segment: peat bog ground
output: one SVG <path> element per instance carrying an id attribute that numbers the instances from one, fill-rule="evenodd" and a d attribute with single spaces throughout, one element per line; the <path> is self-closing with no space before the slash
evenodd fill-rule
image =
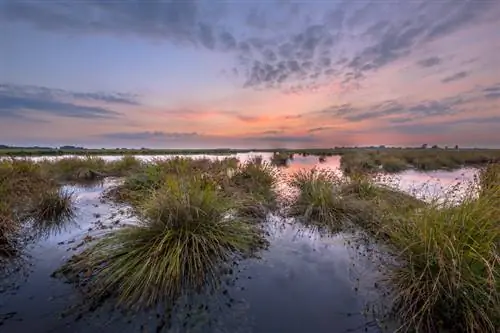
<path id="1" fill-rule="evenodd" d="M 500 168 L 494 157 L 462 157 L 454 167 L 442 167 L 443 163 L 422 168 L 419 163 L 407 163 L 395 173 L 379 161 L 369 167 L 373 157 L 347 157 L 278 152 L 212 156 L 108 156 L 4 158 L 0 163 L 0 331 L 4 332 L 282 332 L 392 332 L 396 330 L 426 332 L 497 332 L 500 326 Z"/>

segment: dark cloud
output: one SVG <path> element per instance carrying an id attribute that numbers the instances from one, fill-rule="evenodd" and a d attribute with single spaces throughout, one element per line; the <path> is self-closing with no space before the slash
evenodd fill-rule
<path id="1" fill-rule="evenodd" d="M 460 80 L 467 77 L 469 74 L 469 73 L 465 71 L 460 71 L 462 72 L 459 72 L 444 78 L 440 81 L 443 83 L 449 83 L 451 82 Z"/>
<path id="2" fill-rule="evenodd" d="M 495 99 L 500 98 L 500 83 L 493 85 L 483 89 L 484 96 L 489 99 Z"/>
<path id="3" fill-rule="evenodd" d="M 250 123 L 252 122 L 256 122 L 260 120 L 261 118 L 258 116 L 245 115 L 241 114 L 237 114 L 236 117 L 238 119 L 241 121 Z"/>
<path id="4" fill-rule="evenodd" d="M 450 115 L 459 113 L 463 111 L 463 105 L 473 100 L 476 96 L 468 97 L 459 95 L 439 100 L 429 100 L 416 103 L 409 103 L 397 100 L 388 100 L 383 102 L 365 107 L 355 107 L 349 104 L 328 107 L 322 110 L 310 112 L 308 116 L 313 116 L 340 118 L 353 122 L 358 122 L 370 119 L 377 119 L 389 116 L 395 116 L 390 119 L 391 123 L 399 124 L 430 117 Z"/>
<path id="5" fill-rule="evenodd" d="M 153 39 L 158 39 L 230 53 L 238 63 L 234 71 L 245 87 L 258 89 L 265 88 L 274 88 L 296 93 L 336 81 L 346 85 L 354 84 L 372 72 L 410 54 L 418 47 L 478 22 L 491 7 L 498 5 L 498 1 L 466 0 L 434 0 L 392 2 L 374 0 L 364 1 L 321 2 L 311 6 L 281 0 L 240 4 L 202 0 L 102 1 L 67 1 L 45 2 L 8 0 L 1 3 L 0 20 L 7 22 L 25 22 L 38 29 L 77 34 L 111 34 L 117 36 L 133 35 Z M 438 56 L 418 62 L 423 68 L 438 65 Z"/>
<path id="6" fill-rule="evenodd" d="M 179 41 L 197 42 L 197 34 L 199 10 L 199 2 L 195 0 L 175 1 L 163 1 L 159 0 L 145 1 L 101 1 L 83 2 L 69 1 L 43 2 L 22 2 L 11 0 L 2 2 L 2 9 L 0 13 L 2 19 L 12 21 L 27 22 L 39 29 L 55 31 L 65 31 L 75 33 L 105 33 L 117 35 L 137 35 L 155 38 L 167 38 Z"/>
<path id="7" fill-rule="evenodd" d="M 338 116 L 342 117 L 358 111 L 358 109 L 354 107 L 350 104 L 344 104 L 339 106 L 337 105 L 333 105 L 318 111 L 314 111 L 310 113 L 312 114 L 321 115 L 327 115 Z"/>
<path id="8" fill-rule="evenodd" d="M 181 139 L 198 138 L 200 135 L 194 132 L 189 133 L 177 132 L 148 131 L 142 132 L 124 132 L 108 133 L 99 136 L 109 139 L 126 140 L 134 141 L 135 140 L 174 140 Z"/>
<path id="9" fill-rule="evenodd" d="M 335 129 L 335 127 L 331 126 L 324 126 L 322 127 L 318 127 L 309 129 L 308 132 L 309 133 L 315 133 Z"/>
<path id="10" fill-rule="evenodd" d="M 465 127 L 475 125 L 486 126 L 486 128 L 496 128 L 500 123 L 500 117 L 496 116 L 491 117 L 472 117 L 461 119 L 450 120 L 443 123 L 426 123 L 404 124 L 395 124 L 382 130 L 402 133 L 406 135 L 436 135 L 450 133 L 452 134 Z M 478 127 L 471 127 L 472 131 L 476 131 Z"/>
<path id="11" fill-rule="evenodd" d="M 428 67 L 433 67 L 438 65 L 442 63 L 442 59 L 438 57 L 428 57 L 430 58 L 423 59 L 417 62 L 417 64 L 421 67 L 427 68 Z"/>
<path id="12" fill-rule="evenodd" d="M 290 135 L 268 135 L 270 136 L 262 135 L 264 136 L 247 137 L 244 139 L 251 141 L 259 141 L 271 143 L 288 143 L 286 142 L 294 143 L 292 142 L 299 143 L 311 143 L 316 142 L 319 140 L 317 138 L 312 136 Z"/>
<path id="13" fill-rule="evenodd" d="M 260 135 L 265 136 L 274 135 L 278 135 L 284 133 L 284 130 L 267 130 L 269 131 L 264 131 L 257 134 Z"/>
<path id="14" fill-rule="evenodd" d="M 57 116 L 80 118 L 117 118 L 121 113 L 106 108 L 95 106 L 90 106 L 78 104 L 61 99 L 61 97 L 72 97 L 76 99 L 100 101 L 109 102 L 118 100 L 121 101 L 124 97 L 94 93 L 75 93 L 59 90 L 52 90 L 44 87 L 18 86 L 14 86 L 4 84 L 0 86 L 0 116 L 9 117 L 26 118 L 28 114 L 32 114 L 35 112 L 41 112 Z"/>
<path id="15" fill-rule="evenodd" d="M 350 121 L 355 122 L 370 119 L 380 118 L 386 116 L 398 114 L 404 112 L 404 107 L 398 102 L 391 100 L 372 106 L 368 111 L 364 111 L 359 113 L 349 114 L 345 115 L 344 118 Z"/>
<path id="16" fill-rule="evenodd" d="M 13 96 L 21 96 L 28 95 L 48 99 L 74 99 L 84 101 L 93 101 L 113 104 L 136 105 L 140 105 L 137 99 L 138 95 L 119 93 L 89 92 L 76 92 L 60 89 L 54 89 L 45 87 L 26 85 L 0 84 L 0 91 L 1 93 Z"/>

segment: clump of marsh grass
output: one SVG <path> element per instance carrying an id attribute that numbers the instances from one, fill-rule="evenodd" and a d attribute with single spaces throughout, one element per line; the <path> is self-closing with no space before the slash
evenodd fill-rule
<path id="1" fill-rule="evenodd" d="M 83 157 L 67 157 L 54 160 L 46 160 L 39 163 L 50 175 L 52 178 L 64 181 L 73 181 L 73 182 L 94 180 L 106 176 L 107 162 L 102 158 L 94 156 L 85 156 Z"/>
<path id="2" fill-rule="evenodd" d="M 0 202 L 0 258 L 4 257 L 10 257 L 16 253 L 15 238 L 14 236 L 19 229 L 19 225 L 14 218 L 13 214 L 10 210 L 4 203 Z"/>
<path id="3" fill-rule="evenodd" d="M 74 194 L 57 188 L 54 188 L 39 194 L 33 201 L 30 209 L 27 214 L 28 218 L 32 220 L 36 235 L 44 235 L 46 236 L 57 233 L 64 229 L 68 222 L 72 220 L 75 215 Z"/>
<path id="4" fill-rule="evenodd" d="M 391 173 L 394 173 L 403 171 L 409 168 L 406 162 L 406 161 L 398 157 L 389 155 L 381 160 L 381 164 L 384 171 Z"/>
<path id="5" fill-rule="evenodd" d="M 341 184 L 341 180 L 337 175 L 330 171 L 325 169 L 314 169 L 310 170 L 299 170 L 293 175 L 289 181 L 289 185 L 298 191 L 297 195 L 292 198 L 289 209 L 289 215 L 296 217 L 300 217 L 306 224 L 310 224 L 321 228 L 325 227 L 333 231 L 339 230 L 343 224 L 350 217 L 351 213 L 347 206 L 345 201 L 339 195 L 339 188 Z"/>
<path id="6" fill-rule="evenodd" d="M 274 203 L 276 199 L 276 194 L 275 189 L 277 182 L 277 172 L 271 165 L 264 163 L 258 158 L 248 161 L 238 168 L 234 173 L 230 179 L 230 186 L 234 187 L 246 194 L 253 195 L 266 201 L 270 204 Z"/>
<path id="7" fill-rule="evenodd" d="M 114 161 L 108 163 L 107 167 L 108 173 L 114 176 L 124 176 L 134 172 L 138 171 L 142 168 L 144 163 L 136 157 L 132 155 L 125 155 L 118 160 Z"/>
<path id="8" fill-rule="evenodd" d="M 248 254 L 263 241 L 260 231 L 253 226 L 240 220 L 228 213 L 235 208 L 235 202 L 218 189 L 215 183 L 196 175 L 180 177 L 172 175 L 166 177 L 161 187 L 154 191 L 149 198 L 140 207 L 140 223 L 135 226 L 130 226 L 111 232 L 99 240 L 83 253 L 67 263 L 64 271 L 88 273 L 88 288 L 94 297 L 100 297 L 109 293 L 117 298 L 119 304 L 133 308 L 147 308 L 163 303 L 171 304 L 181 294 L 214 289 L 218 284 L 221 265 L 238 255 Z"/>
<path id="9" fill-rule="evenodd" d="M 479 195 L 483 195 L 489 192 L 493 192 L 500 187 L 500 163 L 492 163 L 487 165 L 480 170 L 478 180 L 477 180 L 479 185 L 480 191 Z M 500 205 L 500 198 L 499 203 Z"/>
<path id="10" fill-rule="evenodd" d="M 30 205 L 38 193 L 56 187 L 55 183 L 44 171 L 38 163 L 25 159 L 16 159 L 0 160 L 0 248 L 1 255 L 9 256 L 18 252 L 17 245 L 21 243 L 18 242 L 19 232 L 25 217 L 29 211 Z"/>
<path id="11" fill-rule="evenodd" d="M 386 226 L 389 241 L 401 262 L 390 271 L 389 279 L 395 290 L 395 310 L 403 325 L 402 329 L 422 331 L 440 331 L 445 328 L 458 332 L 498 332 L 500 325 L 500 206 L 498 200 L 500 186 L 489 187 L 479 196 L 469 195 L 458 206 L 455 201 L 434 203 L 407 212 L 404 219 Z"/>
<path id="12" fill-rule="evenodd" d="M 287 165 L 290 158 L 289 154 L 288 154 L 284 152 L 274 152 L 272 157 L 271 158 L 271 163 L 276 166 L 285 166 Z"/>
<path id="13" fill-rule="evenodd" d="M 373 157 L 370 153 L 363 152 L 344 153 L 341 158 L 341 168 L 344 173 L 348 175 L 362 173 L 371 173 L 379 170 L 379 165 L 375 162 Z"/>
<path id="14" fill-rule="evenodd" d="M 236 214 L 241 217 L 252 220 L 260 220 L 266 217 L 269 210 L 275 208 L 277 203 L 277 196 L 275 190 L 278 178 L 276 170 L 270 164 L 263 162 L 260 156 L 253 158 L 241 165 L 236 169 L 231 169 L 231 174 L 226 177 L 222 182 L 218 181 L 222 186 L 227 195 L 233 198 L 238 204 Z"/>

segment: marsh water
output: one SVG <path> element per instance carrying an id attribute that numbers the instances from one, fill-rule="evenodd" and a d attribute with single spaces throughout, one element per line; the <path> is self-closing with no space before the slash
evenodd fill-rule
<path id="1" fill-rule="evenodd" d="M 164 327 L 155 312 L 127 315 L 113 309 L 105 304 L 91 312 L 80 312 L 76 306 L 82 302 L 81 296 L 72 285 L 61 278 L 52 277 L 52 273 L 74 254 L 82 250 L 88 237 L 95 237 L 105 231 L 133 221 L 126 206 L 117 206 L 101 201 L 100 194 L 119 180 L 109 179 L 102 183 L 86 187 L 66 186 L 65 189 L 76 193 L 78 210 L 74 223 L 68 225 L 66 229 L 30 243 L 27 247 L 23 264 L 18 262 L 19 270 L 0 282 L 0 332 L 10 333 L 89 332 L 156 332 L 161 328 L 165 332 L 246 332 L 265 333 L 286 332 L 293 333 L 316 332 L 381 332 L 383 327 L 378 319 L 388 304 L 378 283 L 383 276 L 382 261 L 376 250 L 360 243 L 352 235 L 340 234 L 333 236 L 321 235 L 314 231 L 299 227 L 296 223 L 269 215 L 266 225 L 270 247 L 260 253 L 260 257 L 241 261 L 234 269 L 233 274 L 227 276 L 218 294 L 204 295 L 184 301 L 173 314 L 171 328 Z M 398 174 L 395 182 L 403 189 L 418 196 L 438 195 L 446 187 L 472 179 L 475 170 L 424 173 L 409 171 Z M 297 156 L 283 172 L 291 172 L 302 168 L 323 167 L 339 170 L 340 157 L 329 157 L 325 163 L 319 163 L 318 158 Z M 237 155 L 243 161 L 250 158 L 252 154 Z"/>

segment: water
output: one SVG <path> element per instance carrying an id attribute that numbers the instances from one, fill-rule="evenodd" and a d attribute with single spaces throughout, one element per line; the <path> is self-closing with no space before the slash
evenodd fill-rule
<path id="1" fill-rule="evenodd" d="M 353 241 L 349 235 L 341 234 L 331 237 L 322 236 L 310 230 L 300 228 L 293 222 L 271 216 L 266 227 L 269 234 L 270 248 L 261 253 L 261 258 L 242 261 L 219 295 L 201 296 L 191 304 L 208 304 L 208 310 L 190 314 L 190 319 L 184 319 L 185 311 L 178 311 L 174 317 L 173 326 L 168 332 L 246 332 L 264 333 L 285 332 L 295 333 L 312 332 L 381 332 L 373 316 L 362 314 L 366 311 L 388 304 L 375 284 L 382 276 L 379 270 L 381 263 L 374 249 L 366 248 Z M 117 180 L 106 180 L 103 184 L 92 187 L 82 187 L 66 186 L 65 190 L 74 191 L 77 197 L 77 216 L 74 223 L 60 233 L 32 243 L 26 250 L 27 271 L 11 276 L 15 287 L 4 290 L 0 294 L 0 332 L 32 333 L 69 332 L 154 332 L 158 321 L 154 315 L 141 313 L 132 318 L 105 306 L 83 316 L 73 315 L 61 316 L 67 310 L 81 301 L 80 294 L 62 279 L 50 277 L 52 273 L 74 254 L 85 246 L 84 239 L 89 236 L 95 237 L 104 231 L 134 220 L 129 217 L 126 206 L 112 206 L 100 201 L 100 194 Z M 409 191 L 419 185 L 434 182 L 437 190 L 473 176 L 474 169 L 449 173 L 443 172 L 421 173 L 407 171 L 399 175 L 401 189 Z M 301 168 L 326 167 L 338 170 L 340 163 L 340 157 L 328 157 L 326 163 L 319 163 L 317 157 L 296 157 L 285 172 L 291 172 Z M 238 154 L 238 158 L 245 160 L 257 154 Z"/>

